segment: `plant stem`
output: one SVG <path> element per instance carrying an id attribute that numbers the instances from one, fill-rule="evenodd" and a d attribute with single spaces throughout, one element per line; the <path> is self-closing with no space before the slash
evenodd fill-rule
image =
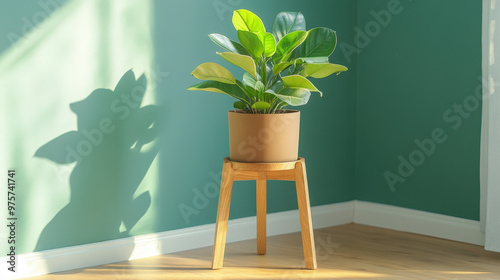
<path id="1" fill-rule="evenodd" d="M 261 58 L 261 67 L 260 71 L 261 73 L 262 83 L 265 85 L 267 85 L 267 73 L 266 62 L 265 58 Z"/>

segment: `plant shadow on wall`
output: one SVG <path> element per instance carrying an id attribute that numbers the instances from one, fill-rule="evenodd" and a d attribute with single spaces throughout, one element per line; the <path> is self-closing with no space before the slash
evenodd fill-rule
<path id="1" fill-rule="evenodd" d="M 151 199 L 149 190 L 134 198 L 138 188 L 159 151 L 157 124 L 159 109 L 156 105 L 141 106 L 144 96 L 147 82 L 144 74 L 136 80 L 133 71 L 129 70 L 119 81 L 114 91 L 107 89 L 96 89 L 84 100 L 70 104 L 70 108 L 77 116 L 77 131 L 70 131 L 55 138 L 38 149 L 35 153 L 35 157 L 48 159 L 58 164 L 67 164 L 76 163 L 70 175 L 70 201 L 44 228 L 38 240 L 35 251 L 89 243 L 129 236 L 129 232 L 150 207 Z"/>

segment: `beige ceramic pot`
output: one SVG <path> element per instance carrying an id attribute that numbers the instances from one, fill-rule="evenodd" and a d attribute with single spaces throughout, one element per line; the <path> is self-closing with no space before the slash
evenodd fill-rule
<path id="1" fill-rule="evenodd" d="M 230 159 L 234 161 L 243 162 L 281 162 L 294 161 L 298 159 L 299 130 L 300 124 L 300 112 L 295 110 L 287 110 L 279 114 L 248 114 L 241 110 L 234 110 L 228 112 L 229 130 Z"/>

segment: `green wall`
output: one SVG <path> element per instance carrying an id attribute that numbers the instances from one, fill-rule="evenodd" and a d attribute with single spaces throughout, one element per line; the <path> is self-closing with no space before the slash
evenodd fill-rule
<path id="1" fill-rule="evenodd" d="M 394 205 L 475 220 L 479 220 L 479 167 L 480 107 L 474 96 L 481 76 L 481 3 L 472 1 L 320 0 L 306 2 L 301 0 L 131 1 L 72 0 L 56 11 L 50 10 L 49 24 L 42 23 L 26 36 L 31 42 L 27 51 L 19 55 L 8 39 L 9 32 L 23 32 L 23 17 L 30 19 L 44 8 L 38 3 L 8 4 L 12 9 L 0 9 L 0 70 L 2 90 L 2 120 L 14 118 L 14 122 L 0 122 L 3 128 L 14 133 L 3 135 L 9 149 L 0 149 L 2 168 L 15 167 L 19 172 L 18 205 L 19 225 L 17 254 L 213 223 L 216 217 L 217 187 L 223 159 L 228 154 L 227 113 L 233 101 L 224 95 L 204 92 L 189 92 L 185 89 L 198 81 L 189 75 L 198 64 L 209 61 L 228 65 L 214 53 L 221 50 L 208 39 L 207 34 L 220 33 L 236 39 L 231 20 L 232 9 L 247 8 L 258 14 L 269 28 L 275 15 L 281 10 L 302 11 L 309 27 L 326 26 L 337 30 L 339 43 L 331 61 L 350 67 L 347 73 L 314 82 L 324 93 L 324 97 L 313 96 L 307 106 L 302 108 L 300 155 L 306 158 L 312 206 L 356 199 Z M 122 131 L 118 129 L 93 151 L 90 163 L 74 165 L 64 163 L 66 140 L 60 137 L 69 131 L 91 131 L 104 118 L 110 118 L 118 128 L 120 115 L 106 115 L 104 91 L 99 88 L 114 89 L 121 77 L 132 67 L 137 79 L 145 71 L 148 79 L 143 105 L 151 109 L 139 110 Z M 255 215 L 255 186 L 249 182 L 237 182 L 234 187 L 230 219 Z M 291 182 L 270 182 L 268 190 L 268 212 L 296 209 L 295 191 Z M 132 136 L 155 144 L 141 153 L 121 153 L 118 147 L 130 147 Z M 114 94 L 132 91 L 137 84 L 127 75 L 122 86 Z M 140 130 L 155 120 L 155 130 Z M 81 100 L 86 105 L 77 110 L 72 104 Z M 398 171 L 401 159 L 416 166 L 404 166 Z"/>
<path id="2" fill-rule="evenodd" d="M 19 226 L 17 254 L 213 223 L 216 217 L 217 187 L 224 157 L 228 155 L 227 111 L 232 109 L 233 100 L 221 94 L 186 91 L 188 87 L 198 81 L 189 74 L 198 64 L 209 61 L 228 65 L 215 54 L 220 50 L 206 35 L 216 32 L 237 38 L 231 23 L 232 9 L 246 8 L 256 12 L 270 29 L 275 15 L 282 10 L 301 11 L 306 17 L 308 28 L 327 26 L 336 30 L 339 40 L 348 40 L 354 33 L 356 6 L 354 1 L 317 1 L 312 5 L 299 1 L 105 1 L 73 0 L 53 13 L 48 24 L 41 23 L 26 38 L 34 42 L 22 56 L 15 52 L 22 47 L 3 40 L 0 46 L 0 72 L 8 74 L 12 91 L 20 94 L 4 97 L 12 101 L 4 110 L 5 115 L 14 114 L 21 122 L 6 124 L 16 134 L 4 136 L 11 147 L 2 160 L 6 166 L 15 167 L 24 186 L 18 188 Z M 319 205 L 354 200 L 356 74 L 355 64 L 351 60 L 351 71 L 315 82 L 324 93 L 323 97 L 313 96 L 307 106 L 302 108 L 300 155 L 306 158 L 309 178 L 311 205 Z M 149 72 L 144 105 L 151 104 L 153 110 L 131 110 L 133 118 L 120 119 L 122 108 L 113 113 L 113 96 L 126 96 L 138 86 L 130 76 L 123 77 L 124 83 L 113 93 L 98 88 L 114 89 L 120 79 L 132 67 L 138 79 L 144 70 Z M 92 152 L 76 165 L 66 163 L 68 148 L 75 151 L 85 138 L 79 138 L 84 131 L 94 131 L 105 117 L 117 128 L 108 134 L 104 132 L 104 141 L 92 147 Z M 249 182 L 239 182 L 234 185 L 230 219 L 255 215 L 255 185 Z M 268 211 L 272 213 L 297 208 L 293 182 L 269 182 L 268 193 Z M 34 2 L 30 7 L 13 9 L 13 16 L 3 17 L 0 37 L 22 29 L 22 17 L 30 18 L 42 8 Z M 121 151 L 121 147 L 132 146 L 133 136 L 139 141 L 156 143 L 148 151 Z M 84 47 L 69 58 L 64 48 L 75 42 Z M 337 49 L 330 61 L 348 65 L 344 56 Z M 45 98 L 35 91 L 26 89 L 22 84 L 42 86 Z M 156 123 L 156 131 L 139 130 L 154 119 Z M 41 75 L 21 75 L 32 64 L 32 71 Z M 74 66 L 73 73 L 64 67 L 68 62 Z M 51 59 L 47 52 L 61 56 Z M 69 105 L 82 100 L 78 106 Z M 155 161 L 150 160 L 158 151 Z M 149 8 L 151 15 L 143 11 Z"/>
<path id="3" fill-rule="evenodd" d="M 455 1 L 410 0 L 401 2 L 399 14 L 393 14 L 390 21 L 359 53 L 357 74 L 356 165 L 356 199 L 382 203 L 475 220 L 479 220 L 479 162 L 481 109 L 479 99 L 474 95 L 481 83 L 481 1 Z M 373 28 L 374 17 L 372 13 L 387 9 L 388 0 L 359 0 L 358 5 L 358 26 Z M 401 174 L 397 169 L 401 163 L 400 156 L 415 168 L 402 167 Z M 425 142 L 424 151 L 416 145 L 415 140 Z M 423 141 L 430 138 L 436 128 L 436 140 Z M 385 177 L 386 172 L 392 172 L 388 183 Z M 464 107 L 462 115 L 454 104 Z"/>

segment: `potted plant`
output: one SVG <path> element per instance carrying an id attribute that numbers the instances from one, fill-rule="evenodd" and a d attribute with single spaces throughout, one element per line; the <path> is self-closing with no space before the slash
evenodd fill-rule
<path id="1" fill-rule="evenodd" d="M 317 27 L 306 31 L 305 17 L 299 12 L 282 12 L 277 15 L 272 26 L 272 32 L 267 32 L 261 19 L 249 10 L 240 9 L 233 12 L 232 22 L 237 32 L 239 42 L 232 40 L 221 34 L 210 34 L 209 38 L 226 51 L 217 54 L 230 63 L 242 68 L 245 72 L 239 81 L 230 71 L 217 63 L 209 62 L 201 64 L 192 72 L 193 76 L 204 81 L 187 89 L 222 93 L 237 99 L 233 106 L 238 110 L 232 110 L 228 113 L 230 148 L 230 159 L 234 161 L 251 162 L 280 162 L 297 160 L 300 116 L 300 112 L 295 110 L 285 110 L 284 106 L 299 106 L 307 103 L 312 91 L 323 95 L 308 78 L 321 78 L 348 70 L 345 66 L 329 63 L 329 57 L 335 49 L 337 39 L 335 30 L 323 27 Z"/>

